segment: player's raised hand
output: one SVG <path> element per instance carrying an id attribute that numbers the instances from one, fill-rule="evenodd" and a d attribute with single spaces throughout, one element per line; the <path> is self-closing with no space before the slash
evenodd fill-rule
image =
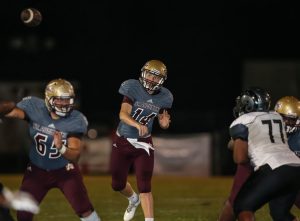
<path id="1" fill-rule="evenodd" d="M 165 129 L 168 128 L 171 121 L 170 119 L 170 115 L 167 110 L 163 110 L 163 113 L 158 115 L 159 125 L 160 123 L 161 128 Z"/>

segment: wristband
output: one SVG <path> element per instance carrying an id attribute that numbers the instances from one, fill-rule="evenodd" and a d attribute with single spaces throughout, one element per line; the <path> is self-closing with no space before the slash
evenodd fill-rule
<path id="1" fill-rule="evenodd" d="M 60 154 L 64 155 L 63 154 L 67 151 L 67 147 L 63 144 L 61 148 L 57 150 L 61 153 Z"/>

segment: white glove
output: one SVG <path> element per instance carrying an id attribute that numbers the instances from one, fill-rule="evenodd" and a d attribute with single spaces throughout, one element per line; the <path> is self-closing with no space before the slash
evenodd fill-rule
<path id="1" fill-rule="evenodd" d="M 17 210 L 24 211 L 36 214 L 39 213 L 39 207 L 37 202 L 30 194 L 23 191 L 17 191 L 13 192 L 7 188 L 5 187 L 4 187 L 2 192 L 4 197 L 5 198 L 7 207 Z"/>

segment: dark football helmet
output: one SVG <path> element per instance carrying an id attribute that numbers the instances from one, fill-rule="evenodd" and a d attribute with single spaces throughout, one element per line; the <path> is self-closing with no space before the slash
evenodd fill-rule
<path id="1" fill-rule="evenodd" d="M 45 102 L 47 107 L 50 112 L 54 112 L 56 114 L 61 117 L 64 117 L 68 115 L 73 110 L 75 95 L 74 90 L 72 84 L 68 81 L 59 78 L 51 81 L 47 84 L 45 91 Z"/>
<path id="2" fill-rule="evenodd" d="M 141 71 L 141 75 L 139 79 L 144 88 L 149 92 L 151 92 L 156 91 L 160 89 L 164 82 L 167 78 L 167 69 L 164 63 L 158 60 L 151 60 L 147 62 L 146 63 L 142 68 Z M 146 76 L 147 74 L 151 74 L 156 76 L 159 78 L 157 82 L 149 80 Z"/>
<path id="3" fill-rule="evenodd" d="M 236 105 L 233 110 L 234 117 L 238 117 L 246 113 L 253 112 L 264 112 L 269 111 L 271 102 L 271 99 L 269 93 L 265 90 L 259 87 L 252 87 L 248 89 L 247 89 L 241 93 L 241 95 L 236 98 Z"/>
<path id="4" fill-rule="evenodd" d="M 274 109 L 277 112 L 282 116 L 285 123 L 287 133 L 291 133 L 295 131 L 295 130 L 299 128 L 299 121 L 298 119 L 300 115 L 300 104 L 299 100 L 295 97 L 291 96 L 287 96 L 280 98 L 276 103 Z"/>

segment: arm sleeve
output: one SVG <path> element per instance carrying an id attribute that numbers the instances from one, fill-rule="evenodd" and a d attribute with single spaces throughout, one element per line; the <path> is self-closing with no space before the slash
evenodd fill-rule
<path id="1" fill-rule="evenodd" d="M 240 139 L 245 140 L 243 141 L 248 141 L 248 133 L 249 135 L 248 127 L 244 126 L 246 125 L 241 124 L 237 124 L 232 127 L 231 126 L 229 133 L 230 131 L 230 136 L 231 136 L 233 140 Z"/>

